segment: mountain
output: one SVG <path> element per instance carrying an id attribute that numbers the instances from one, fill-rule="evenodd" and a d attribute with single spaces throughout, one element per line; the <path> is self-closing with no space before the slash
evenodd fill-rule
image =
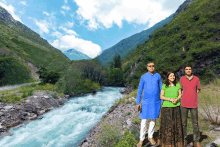
<path id="1" fill-rule="evenodd" d="M 98 56 L 93 60 L 98 60 L 99 64 L 104 65 L 109 65 L 110 63 L 113 59 L 116 54 L 118 54 L 122 57 L 120 58 L 123 59 L 130 53 L 140 44 L 144 43 L 149 37 L 153 32 L 159 28 L 163 27 L 165 25 L 170 21 L 173 19 L 173 14 L 168 17 L 160 22 L 156 24 L 152 27 L 139 33 L 133 35 L 120 41 L 120 42 L 109 48 L 105 50 Z"/>
<path id="2" fill-rule="evenodd" d="M 57 49 L 52 46 L 44 39 L 40 37 L 40 35 L 33 31 L 29 28 L 20 22 L 15 20 L 4 8 L 0 7 L 0 75 L 1 79 L 0 81 L 0 85 L 11 84 L 16 84 L 30 81 L 36 78 L 36 70 L 41 66 L 45 66 L 49 70 L 60 71 L 64 70 L 70 61 L 61 51 Z M 23 76 L 27 74 L 32 76 Z"/>
<path id="3" fill-rule="evenodd" d="M 193 0 L 185 9 L 178 13 L 173 20 L 163 27 L 155 31 L 152 35 L 152 37 L 139 46 L 132 52 L 122 61 L 122 65 L 125 79 L 126 79 L 127 83 L 133 85 L 135 89 L 139 85 L 140 78 L 143 74 L 147 72 L 146 64 L 150 61 L 154 61 L 156 68 L 156 72 L 160 74 L 163 79 L 168 71 L 172 71 L 176 73 L 177 80 L 184 75 L 184 65 L 190 63 L 193 67 L 193 74 L 199 77 L 202 82 L 207 83 L 211 81 L 216 78 L 220 77 L 220 8 L 220 0 Z"/>
<path id="4" fill-rule="evenodd" d="M 83 54 L 83 53 L 78 51 L 74 49 L 69 49 L 69 50 L 62 52 L 71 60 L 78 60 L 87 59 L 89 60 L 92 59 L 85 54 Z"/>

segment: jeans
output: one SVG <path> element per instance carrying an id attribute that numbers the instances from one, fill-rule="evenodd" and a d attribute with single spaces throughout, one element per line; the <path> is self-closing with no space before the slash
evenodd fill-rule
<path id="1" fill-rule="evenodd" d="M 182 107 L 180 107 L 181 109 L 182 123 L 183 127 L 183 132 L 184 140 L 186 143 L 187 131 L 187 125 L 188 111 L 190 111 L 191 115 L 192 124 L 193 128 L 193 139 L 195 143 L 199 142 L 200 136 L 199 128 L 198 123 L 198 107 L 196 108 L 188 108 L 180 106 Z"/>

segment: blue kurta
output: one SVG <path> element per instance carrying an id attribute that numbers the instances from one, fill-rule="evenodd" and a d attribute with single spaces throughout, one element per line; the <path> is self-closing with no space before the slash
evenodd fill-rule
<path id="1" fill-rule="evenodd" d="M 142 76 L 140 80 L 137 96 L 137 105 L 141 104 L 141 97 L 143 89 L 144 89 L 142 105 L 140 116 L 141 119 L 149 119 L 147 118 L 153 119 L 157 119 L 159 116 L 161 105 L 161 103 L 164 101 L 160 99 L 160 92 L 162 87 L 162 83 L 160 75 L 158 73 L 154 73 L 153 75 L 149 72 L 148 72 L 143 75 Z"/>

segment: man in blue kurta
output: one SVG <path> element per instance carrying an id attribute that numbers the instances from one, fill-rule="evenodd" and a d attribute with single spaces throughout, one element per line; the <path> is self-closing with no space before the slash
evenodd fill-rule
<path id="1" fill-rule="evenodd" d="M 138 144 L 136 145 L 139 147 L 141 147 L 144 139 L 145 139 L 145 135 L 147 130 L 147 127 L 146 126 L 148 121 L 150 121 L 149 125 L 148 134 L 148 140 L 152 143 L 150 144 L 155 145 L 156 143 L 153 138 L 154 129 L 156 121 L 156 120 L 159 116 L 162 101 L 160 98 L 160 93 L 162 86 L 161 76 L 157 73 L 154 73 L 155 69 L 155 64 L 152 62 L 151 62 L 147 64 L 147 66 L 148 72 L 143 75 L 142 76 L 140 80 L 137 96 L 137 109 L 141 111 L 140 115 L 141 121 L 140 140 Z M 144 89 L 142 105 L 141 104 L 141 97 L 143 89 Z"/>

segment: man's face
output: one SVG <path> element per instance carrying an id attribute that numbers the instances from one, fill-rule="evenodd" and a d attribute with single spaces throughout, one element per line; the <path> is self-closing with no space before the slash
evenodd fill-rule
<path id="1" fill-rule="evenodd" d="M 154 73 L 155 68 L 155 64 L 153 63 L 149 63 L 147 66 L 148 71 L 152 73 L 153 71 Z"/>
<path id="2" fill-rule="evenodd" d="M 189 76 L 192 74 L 192 68 L 190 67 L 186 67 L 185 70 L 185 74 Z"/>

